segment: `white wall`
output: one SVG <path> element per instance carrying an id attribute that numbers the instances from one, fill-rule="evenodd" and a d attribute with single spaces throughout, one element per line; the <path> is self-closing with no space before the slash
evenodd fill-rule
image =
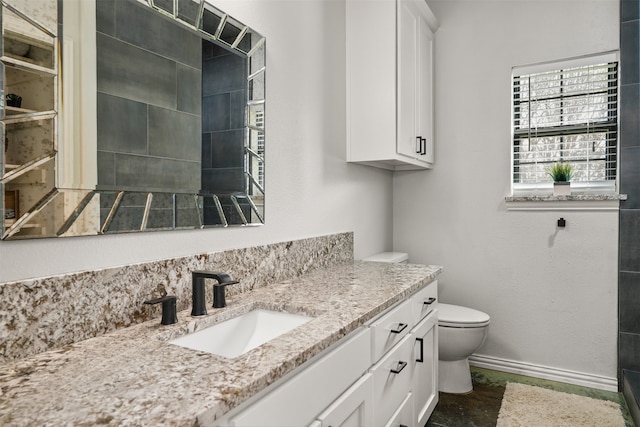
<path id="1" fill-rule="evenodd" d="M 65 238 L 30 241 L 0 242 L 0 282 L 52 275 L 206 252 L 257 245 L 347 231 L 355 232 L 355 256 L 359 258 L 377 252 L 390 249 L 392 244 L 392 176 L 390 172 L 345 163 L 345 58 L 344 3 L 340 1 L 307 0 L 303 1 L 226 0 L 213 3 L 267 37 L 267 78 L 266 225 L 254 228 L 195 231 L 163 232 L 110 236 Z"/>
<path id="2" fill-rule="evenodd" d="M 410 252 L 412 262 L 442 264 L 445 271 L 440 280 L 441 301 L 474 307 L 489 313 L 492 318 L 488 339 L 479 354 L 497 358 L 612 378 L 616 377 L 617 310 L 617 258 L 618 212 L 508 212 L 504 197 L 510 194 L 510 67 L 618 49 L 619 2 L 615 0 L 531 0 L 489 1 L 427 0 L 442 24 L 436 35 L 436 166 L 432 171 L 399 173 L 394 178 L 394 250 Z M 556 220 L 562 216 L 569 222 L 565 230 L 556 230 Z"/>

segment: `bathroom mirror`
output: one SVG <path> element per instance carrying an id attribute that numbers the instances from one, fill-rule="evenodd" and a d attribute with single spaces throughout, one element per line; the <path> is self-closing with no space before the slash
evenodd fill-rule
<path id="1" fill-rule="evenodd" d="M 0 60 L 4 103 L 0 107 L 4 149 L 0 151 L 3 223 L 2 240 L 107 234 L 125 232 L 258 225 L 264 223 L 264 185 L 265 39 L 260 34 L 203 0 L 2 0 L 2 53 Z"/>

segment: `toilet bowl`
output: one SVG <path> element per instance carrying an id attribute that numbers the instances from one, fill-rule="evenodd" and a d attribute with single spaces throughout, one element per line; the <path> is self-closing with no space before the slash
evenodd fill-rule
<path id="1" fill-rule="evenodd" d="M 439 359 L 439 391 L 459 394 L 468 393 L 473 390 L 468 358 L 481 347 L 486 338 L 490 321 L 490 316 L 483 312 L 470 308 L 454 305 L 440 303 L 438 307 Z"/>

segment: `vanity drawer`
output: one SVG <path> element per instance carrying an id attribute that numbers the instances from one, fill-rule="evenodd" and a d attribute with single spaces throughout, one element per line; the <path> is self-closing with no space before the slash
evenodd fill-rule
<path id="1" fill-rule="evenodd" d="M 406 397 L 409 390 L 411 389 L 414 351 L 414 340 L 412 336 L 407 336 L 375 365 L 371 369 L 374 378 L 373 382 L 374 388 L 373 400 L 374 406 L 374 426 L 381 427 L 385 425 L 400 406 Z"/>
<path id="2" fill-rule="evenodd" d="M 437 307 L 437 281 L 433 281 L 420 290 L 411 297 L 413 314 L 413 319 L 414 325 L 418 323 L 434 309 Z"/>
<path id="3" fill-rule="evenodd" d="M 399 342 L 406 336 L 413 327 L 412 300 L 408 299 L 403 302 L 375 321 L 370 325 L 372 332 L 372 359 L 374 363 L 380 359 L 382 355 Z"/>

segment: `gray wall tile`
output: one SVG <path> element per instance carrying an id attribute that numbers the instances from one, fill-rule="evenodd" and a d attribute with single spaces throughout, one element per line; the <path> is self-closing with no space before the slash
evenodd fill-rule
<path id="1" fill-rule="evenodd" d="M 635 147 L 640 146 L 640 138 L 637 137 L 640 135 L 640 84 L 621 85 L 619 89 L 620 95 L 620 102 L 619 125 L 620 129 L 619 134 L 620 147 Z"/>
<path id="2" fill-rule="evenodd" d="M 212 133 L 202 133 L 202 147 L 201 166 L 203 169 L 212 168 Z"/>
<path id="3" fill-rule="evenodd" d="M 116 38 L 140 47 L 169 59 L 197 68 L 201 68 L 201 40 L 200 36 L 165 18 L 155 11 L 135 0 L 119 0 L 116 4 Z"/>
<path id="4" fill-rule="evenodd" d="M 238 130 L 221 131 L 211 133 L 211 159 L 210 168 L 242 168 L 244 164 L 244 145 L 242 144 L 244 132 L 243 128 Z"/>
<path id="5" fill-rule="evenodd" d="M 115 153 L 111 152 L 106 152 L 97 150 L 97 168 L 98 172 L 97 185 L 97 189 L 113 189 L 115 185 Z M 101 197 L 101 201 L 107 201 L 106 196 Z M 112 199 L 111 204 L 114 203 Z"/>
<path id="6" fill-rule="evenodd" d="M 229 107 L 230 121 L 229 123 L 230 129 L 242 129 L 245 125 L 245 108 L 247 100 L 246 99 L 246 92 L 244 88 L 236 91 L 230 92 Z"/>
<path id="7" fill-rule="evenodd" d="M 638 52 L 640 47 L 639 26 L 639 21 L 632 21 L 621 23 L 620 48 L 620 60 L 624 69 L 621 75 L 621 84 L 623 85 L 640 83 L 640 72 Z"/>
<path id="8" fill-rule="evenodd" d="M 620 0 L 620 12 L 621 22 L 625 22 L 640 19 L 639 10 L 639 4 L 637 0 Z"/>
<path id="9" fill-rule="evenodd" d="M 620 271 L 633 272 L 640 272 L 640 239 L 637 237 L 640 236 L 640 210 L 630 209 L 620 209 L 619 218 L 620 218 L 619 249 Z"/>
<path id="10" fill-rule="evenodd" d="M 97 31 L 108 35 L 115 36 L 115 0 L 96 0 L 96 27 Z"/>
<path id="11" fill-rule="evenodd" d="M 230 112 L 229 105 L 230 93 L 223 93 L 223 94 L 207 96 L 203 98 L 202 111 L 203 111 L 202 120 L 202 132 L 210 132 L 222 130 L 228 130 L 230 127 Z"/>
<path id="12" fill-rule="evenodd" d="M 638 310 L 640 306 L 640 272 L 620 272 L 619 281 L 619 331 L 629 333 L 640 334 L 640 316 L 638 316 Z"/>
<path id="13" fill-rule="evenodd" d="M 97 93 L 97 112 L 98 116 L 97 129 L 97 142 L 98 150 L 138 154 L 147 154 L 147 105 L 142 103 L 115 96 Z"/>
<path id="14" fill-rule="evenodd" d="M 179 192 L 187 193 L 198 192 L 200 188 L 200 180 L 195 181 L 190 171 L 194 169 L 199 169 L 199 164 L 184 161 L 122 154 L 116 154 L 116 186 L 120 189 L 134 191 L 146 191 Z M 168 175 L 168 169 L 174 172 Z"/>
<path id="15" fill-rule="evenodd" d="M 620 175 L 620 192 L 627 195 L 628 199 L 621 202 L 621 209 L 640 209 L 640 166 L 640 147 L 624 147 L 619 149 L 620 161 L 620 168 L 622 172 Z"/>
<path id="16" fill-rule="evenodd" d="M 203 187 L 215 193 L 230 193 L 244 191 L 244 172 L 243 168 L 219 168 L 215 169 L 202 170 L 202 183 Z"/>
<path id="17" fill-rule="evenodd" d="M 169 60 L 128 44 L 98 33 L 97 38 L 98 58 L 97 62 L 98 90 L 100 92 L 167 108 L 176 108 L 177 74 L 175 62 Z"/>
<path id="18" fill-rule="evenodd" d="M 198 115 L 201 115 L 202 105 L 201 87 L 202 79 L 201 70 L 185 66 L 181 64 L 177 64 L 177 109 L 181 111 L 187 112 Z"/>
<path id="19" fill-rule="evenodd" d="M 172 110 L 151 106 L 150 105 L 148 110 L 149 132 L 149 155 L 180 160 L 187 160 L 196 163 L 199 169 L 201 154 L 201 128 L 200 117 L 190 114 Z M 197 174 L 197 169 L 193 173 Z"/>
<path id="20" fill-rule="evenodd" d="M 229 53 L 225 55 L 216 56 L 211 59 L 203 60 L 202 70 L 203 74 L 203 96 L 211 95 L 223 93 L 241 89 L 244 87 L 246 79 L 246 60 L 237 54 Z"/>
<path id="21" fill-rule="evenodd" d="M 640 335 L 621 332 L 619 335 L 619 361 L 620 359 L 619 369 L 627 369 L 636 371 L 640 371 L 640 357 L 637 356 L 640 354 Z"/>

